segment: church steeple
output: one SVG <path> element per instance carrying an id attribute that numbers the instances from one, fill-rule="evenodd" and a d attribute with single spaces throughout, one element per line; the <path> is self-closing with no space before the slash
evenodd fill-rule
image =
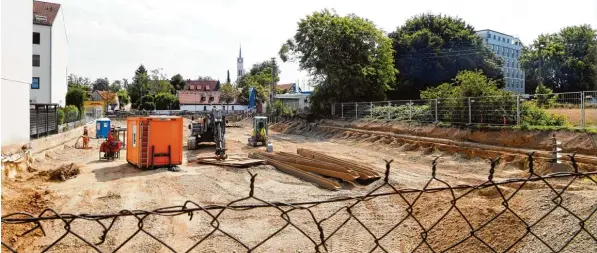
<path id="1" fill-rule="evenodd" d="M 242 56 L 242 46 L 239 46 L 239 55 L 237 59 L 237 80 L 239 80 L 244 74 L 245 73 L 244 68 L 244 60 Z"/>

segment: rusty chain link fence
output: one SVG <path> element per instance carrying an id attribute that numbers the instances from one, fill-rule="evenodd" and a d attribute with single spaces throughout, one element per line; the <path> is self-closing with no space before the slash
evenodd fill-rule
<path id="1" fill-rule="evenodd" d="M 15 251 L 20 247 L 34 247 L 25 251 L 84 252 L 261 252 L 597 252 L 597 172 L 579 172 L 574 156 L 570 156 L 573 171 L 539 175 L 534 168 L 533 154 L 529 154 L 528 163 L 518 178 L 510 179 L 494 179 L 499 158 L 491 161 L 487 179 L 474 185 L 451 185 L 435 173 L 438 168 L 437 159 L 433 161 L 430 179 L 419 189 L 400 188 L 389 180 L 391 161 L 387 161 L 384 181 L 369 193 L 361 196 L 338 197 L 320 201 L 294 202 L 271 202 L 261 199 L 256 192 L 256 174 L 250 174 L 250 185 L 247 196 L 224 205 L 209 205 L 188 201 L 181 205 L 149 210 L 125 210 L 109 214 L 61 214 L 49 208 L 37 216 L 26 213 L 15 213 L 2 216 L 2 229 L 12 226 L 20 228 L 17 241 L 29 237 L 35 237 L 35 245 L 18 245 L 2 240 L 2 252 Z"/>

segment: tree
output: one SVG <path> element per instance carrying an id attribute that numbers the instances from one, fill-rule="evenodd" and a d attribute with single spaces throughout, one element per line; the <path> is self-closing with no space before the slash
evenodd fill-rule
<path id="1" fill-rule="evenodd" d="M 227 76 L 226 83 L 231 83 L 230 74 L 229 70 L 227 70 Z"/>
<path id="2" fill-rule="evenodd" d="M 110 83 L 107 77 L 103 78 L 99 78 L 92 84 L 93 90 L 94 91 L 98 90 L 101 91 L 105 91 L 109 90 L 110 84 Z"/>
<path id="3" fill-rule="evenodd" d="M 118 91 L 117 94 L 120 104 L 121 109 L 124 105 L 126 105 L 130 103 L 130 98 L 126 90 L 127 89 L 122 89 Z"/>
<path id="4" fill-rule="evenodd" d="M 556 92 L 572 92 L 597 89 L 597 31 L 589 25 L 582 25 L 565 27 L 557 33 L 540 35 L 531 45 L 524 47 L 520 59 L 521 66 L 525 72 L 525 84 L 526 92 L 533 93 L 538 85 L 541 81 L 546 87 L 551 89 Z"/>
<path id="5" fill-rule="evenodd" d="M 179 107 L 178 102 L 178 98 L 174 95 L 168 92 L 160 92 L 162 93 L 158 93 L 153 96 L 153 101 L 155 101 L 155 108 L 158 110 L 169 110 L 176 109 Z"/>
<path id="6" fill-rule="evenodd" d="M 500 68 L 502 64 L 501 59 L 482 44 L 482 39 L 475 32 L 474 28 L 461 19 L 443 15 L 421 14 L 407 20 L 405 24 L 388 35 L 393 40 L 394 56 L 394 63 L 399 72 L 397 76 L 398 86 L 388 95 L 392 99 L 415 99 L 419 97 L 419 92 L 430 87 L 435 87 L 452 79 L 462 70 L 473 70 L 480 69 L 487 76 L 497 81 L 499 86 L 503 87 L 503 76 Z"/>
<path id="7" fill-rule="evenodd" d="M 83 88 L 76 86 L 72 86 L 68 88 L 68 89 L 65 100 L 66 101 L 66 105 L 71 105 L 75 106 L 80 110 L 78 111 L 83 111 L 82 108 L 83 110 L 84 101 L 86 101 L 87 95 L 86 97 L 86 92 Z"/>
<path id="8" fill-rule="evenodd" d="M 220 90 L 221 86 L 219 79 L 216 83 L 215 90 L 218 91 Z"/>
<path id="9" fill-rule="evenodd" d="M 182 76 L 183 75 L 177 74 L 170 79 L 170 82 L 172 86 L 173 86 L 175 90 L 182 90 L 185 88 L 186 82 Z"/>
<path id="10" fill-rule="evenodd" d="M 386 93 L 394 84 L 397 71 L 394 67 L 392 51 L 392 41 L 370 21 L 352 14 L 345 16 L 341 16 L 326 9 L 322 11 L 314 13 L 299 21 L 297 33 L 283 45 L 279 52 L 282 60 L 298 60 L 300 69 L 308 71 L 312 79 L 312 83 L 316 86 L 311 99 L 311 108 L 313 113 L 329 113 L 330 104 L 336 102 L 361 101 L 373 101 L 386 99 Z"/>
<path id="11" fill-rule="evenodd" d="M 209 76 L 198 76 L 197 80 L 200 81 L 215 81 L 215 79 Z"/>
<path id="12" fill-rule="evenodd" d="M 149 84 L 149 91 L 151 94 L 155 94 L 162 93 L 166 92 L 175 94 L 175 90 L 174 88 L 167 77 L 167 75 L 161 72 L 161 69 L 153 69 L 155 70 L 151 70 L 151 74 Z"/>
<path id="13" fill-rule="evenodd" d="M 144 94 L 148 94 L 149 90 L 148 86 L 149 82 L 149 77 L 148 79 L 147 71 L 143 65 L 140 65 L 136 71 L 135 70 L 135 75 L 131 84 L 127 86 L 127 91 L 130 97 L 132 103 L 138 106 L 142 105 L 141 104 L 141 98 Z"/>
<path id="14" fill-rule="evenodd" d="M 109 89 L 110 91 L 115 93 L 122 89 L 121 81 L 119 80 L 117 80 L 113 82 L 109 87 Z"/>
<path id="15" fill-rule="evenodd" d="M 89 78 L 85 78 L 72 74 L 71 73 L 68 77 L 68 86 L 79 86 L 89 88 L 87 87 L 91 86 L 91 82 L 90 82 Z"/>
<path id="16" fill-rule="evenodd" d="M 232 84 L 228 83 L 227 83 L 223 85 L 220 91 L 220 101 L 224 101 L 226 104 L 230 104 L 231 103 L 238 97 L 239 93 L 237 89 L 232 86 Z"/>

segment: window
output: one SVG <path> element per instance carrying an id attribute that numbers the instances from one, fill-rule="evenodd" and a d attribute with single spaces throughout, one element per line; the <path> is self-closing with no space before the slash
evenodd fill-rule
<path id="1" fill-rule="evenodd" d="M 33 60 L 33 66 L 35 67 L 39 67 L 40 65 L 40 55 L 33 55 L 32 62 Z"/>
<path id="2" fill-rule="evenodd" d="M 239 70 L 238 71 L 238 76 L 241 76 L 242 73 L 241 72 L 243 71 Z"/>
<path id="3" fill-rule="evenodd" d="M 40 78 L 38 77 L 34 77 L 32 78 L 31 89 L 39 89 L 39 84 Z"/>
<path id="4" fill-rule="evenodd" d="M 234 106 L 233 104 L 231 110 L 234 111 Z"/>
<path id="5" fill-rule="evenodd" d="M 496 36 L 494 34 L 493 37 L 494 41 L 496 38 Z"/>
<path id="6" fill-rule="evenodd" d="M 507 43 L 510 43 L 510 39 L 507 39 Z"/>
<path id="7" fill-rule="evenodd" d="M 487 38 L 491 38 L 491 34 L 489 32 L 487 35 Z"/>
<path id="8" fill-rule="evenodd" d="M 205 112 L 207 109 L 205 105 L 203 109 Z"/>
<path id="9" fill-rule="evenodd" d="M 33 32 L 33 44 L 38 44 L 39 46 L 40 42 L 40 33 L 36 32 Z"/>
<path id="10" fill-rule="evenodd" d="M 132 126 L 132 146 L 135 147 L 136 147 L 137 140 L 136 136 L 137 138 L 137 130 L 136 123 L 133 123 Z"/>

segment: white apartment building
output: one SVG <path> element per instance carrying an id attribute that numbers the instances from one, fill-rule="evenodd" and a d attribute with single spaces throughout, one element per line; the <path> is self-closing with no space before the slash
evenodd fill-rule
<path id="1" fill-rule="evenodd" d="M 525 76 L 519 62 L 519 58 L 522 50 L 522 44 L 519 39 L 513 36 L 487 29 L 475 32 L 482 38 L 485 45 L 491 49 L 498 57 L 502 58 L 504 62 L 502 67 L 505 83 L 506 84 L 504 89 L 508 91 L 513 91 L 519 93 L 525 93 Z"/>
<path id="2" fill-rule="evenodd" d="M 68 44 L 65 24 L 60 4 L 38 1 L 33 1 L 33 45 L 32 62 L 33 70 L 30 91 L 30 103 L 57 104 L 65 106 L 65 98 L 68 86 L 67 79 L 67 72 Z"/>
<path id="3" fill-rule="evenodd" d="M 0 92 L 1 116 L 0 136 L 2 147 L 13 145 L 29 143 L 30 131 L 29 126 L 30 122 L 29 99 L 32 73 L 31 62 L 32 48 L 30 43 L 32 31 L 31 14 L 33 2 L 24 0 L 2 0 L 0 10 L 1 35 L 1 49 L 0 53 L 1 63 L 0 73 L 1 79 Z"/>

